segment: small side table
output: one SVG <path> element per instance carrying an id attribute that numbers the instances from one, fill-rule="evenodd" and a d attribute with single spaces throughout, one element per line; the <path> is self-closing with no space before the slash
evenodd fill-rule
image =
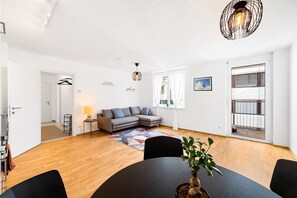
<path id="1" fill-rule="evenodd" d="M 95 119 L 91 119 L 93 120 L 84 120 L 83 123 L 83 136 L 85 132 L 85 123 L 89 123 L 90 127 L 90 128 L 91 136 L 93 131 L 92 128 L 92 124 L 93 122 L 97 122 L 97 120 Z"/>

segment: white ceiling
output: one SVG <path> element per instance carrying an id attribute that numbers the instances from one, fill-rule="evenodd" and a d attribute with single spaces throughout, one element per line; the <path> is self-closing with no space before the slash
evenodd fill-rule
<path id="1" fill-rule="evenodd" d="M 231 41 L 225 39 L 220 33 L 219 24 L 221 13 L 230 0 L 80 0 L 60 0 L 48 26 L 45 31 L 41 30 L 48 11 L 48 0 L 2 0 L 2 17 L 6 23 L 7 33 L 4 37 L 10 47 L 86 63 L 130 71 L 134 70 L 133 62 L 140 62 L 140 71 L 150 71 L 173 67 L 197 65 L 201 63 L 221 59 L 228 59 L 268 52 L 278 48 L 289 46 L 297 36 L 297 0 L 262 0 L 264 7 L 264 14 L 260 26 L 256 32 L 247 38 L 241 40 Z"/>

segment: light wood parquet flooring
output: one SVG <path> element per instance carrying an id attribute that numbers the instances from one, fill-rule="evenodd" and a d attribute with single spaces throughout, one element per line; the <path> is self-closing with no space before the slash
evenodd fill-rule
<path id="1" fill-rule="evenodd" d="M 92 136 L 89 134 L 81 135 L 44 143 L 13 159 L 17 166 L 13 171 L 9 173 L 6 185 L 10 187 L 24 180 L 36 175 L 52 169 L 57 169 L 60 173 L 63 179 L 67 193 L 69 198 L 84 197 L 90 197 L 93 193 L 102 183 L 119 170 L 136 162 L 143 160 L 143 152 L 130 147 L 108 138 L 109 134 L 102 132 L 95 132 Z M 186 130 L 181 130 L 175 131 L 168 127 L 161 127 L 153 129 L 177 135 L 186 136 L 191 136 L 205 140 L 210 136 L 216 141 L 210 152 L 214 157 L 217 164 L 225 167 L 243 175 L 269 188 L 272 172 L 277 159 L 284 158 L 286 159 L 297 160 L 296 156 L 287 148 L 279 147 L 268 144 L 212 135 Z"/>

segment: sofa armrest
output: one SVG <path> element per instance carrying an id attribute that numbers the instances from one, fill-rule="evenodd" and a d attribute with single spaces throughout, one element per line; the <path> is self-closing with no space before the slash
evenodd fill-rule
<path id="1" fill-rule="evenodd" d="M 109 132 L 112 132 L 112 124 L 111 119 L 105 117 L 101 114 L 97 114 L 97 118 L 98 126 L 99 129 L 102 129 Z"/>

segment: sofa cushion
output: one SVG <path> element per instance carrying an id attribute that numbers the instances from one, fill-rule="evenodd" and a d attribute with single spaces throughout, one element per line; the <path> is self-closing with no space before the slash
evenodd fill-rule
<path id="1" fill-rule="evenodd" d="M 140 120 L 152 122 L 157 121 L 159 121 L 163 118 L 155 116 L 143 115 L 135 115 L 136 118 L 137 116 Z"/>
<path id="2" fill-rule="evenodd" d="M 112 109 L 113 114 L 115 119 L 120 118 L 124 118 L 125 116 L 122 110 L 123 109 L 116 108 L 114 109 Z"/>
<path id="3" fill-rule="evenodd" d="M 122 109 L 122 110 L 125 116 L 126 117 L 131 116 L 131 113 L 129 107 L 125 108 Z"/>
<path id="4" fill-rule="evenodd" d="M 115 118 L 114 117 L 113 113 L 111 109 L 105 109 L 101 111 L 103 112 L 102 113 L 104 117 L 111 119 Z"/>
<path id="5" fill-rule="evenodd" d="M 112 124 L 116 126 L 116 125 L 120 125 L 129 123 L 134 122 L 138 122 L 139 120 L 139 118 L 138 117 L 130 116 L 131 117 L 126 117 L 122 118 L 114 119 L 111 120 Z"/>
<path id="6" fill-rule="evenodd" d="M 130 111 L 132 115 L 139 115 L 141 112 L 139 105 L 138 107 L 130 107 Z"/>
<path id="7" fill-rule="evenodd" d="M 147 107 L 143 107 L 142 112 L 141 110 L 141 115 L 149 115 L 150 109 Z"/>

